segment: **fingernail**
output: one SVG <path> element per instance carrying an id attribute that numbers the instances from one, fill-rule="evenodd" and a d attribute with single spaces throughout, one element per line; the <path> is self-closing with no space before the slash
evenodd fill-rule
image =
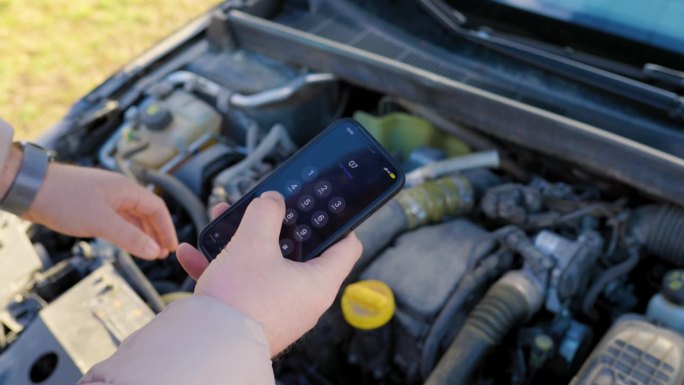
<path id="1" fill-rule="evenodd" d="M 157 257 L 160 253 L 160 248 L 156 243 L 152 242 L 147 242 L 147 243 L 145 247 L 144 253 L 146 257 L 153 258 Z"/>
<path id="2" fill-rule="evenodd" d="M 263 198 L 271 199 L 279 201 L 281 201 L 283 200 L 283 196 L 279 193 L 276 191 L 268 191 L 263 193 L 262 193 L 260 197 Z"/>

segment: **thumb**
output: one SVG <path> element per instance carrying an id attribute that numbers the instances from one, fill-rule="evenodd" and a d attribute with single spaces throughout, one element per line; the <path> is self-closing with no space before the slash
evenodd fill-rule
<path id="1" fill-rule="evenodd" d="M 176 250 L 176 255 L 180 264 L 183 268 L 193 279 L 198 280 L 201 275 L 208 266 L 209 264 L 208 260 L 196 249 L 192 246 L 186 243 L 182 243 Z"/>
<path id="2" fill-rule="evenodd" d="M 160 247 L 151 237 L 146 234 L 139 228 L 133 224 L 127 221 L 117 213 L 110 214 L 109 219 L 105 226 L 107 226 L 107 231 L 99 235 L 103 238 L 115 244 L 131 254 L 144 259 L 152 260 L 157 258 L 161 255 L 161 251 Z"/>
<path id="3" fill-rule="evenodd" d="M 250 246 L 257 245 L 273 245 L 277 247 L 280 232 L 285 213 L 285 205 L 283 197 L 278 193 L 274 191 L 262 193 L 261 197 L 254 199 L 248 206 L 239 226 L 234 238 L 231 242 L 239 243 L 248 242 Z"/>

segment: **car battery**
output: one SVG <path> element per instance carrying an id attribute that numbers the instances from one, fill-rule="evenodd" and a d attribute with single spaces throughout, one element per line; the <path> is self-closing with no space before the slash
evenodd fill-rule
<path id="1" fill-rule="evenodd" d="M 39 312 L 38 318 L 28 326 L 14 343 L 0 355 L 0 384 L 25 385 L 39 384 L 43 385 L 74 384 L 90 367 L 111 355 L 126 337 L 146 324 L 153 319 L 154 314 L 115 270 L 111 264 L 104 264 Z"/>

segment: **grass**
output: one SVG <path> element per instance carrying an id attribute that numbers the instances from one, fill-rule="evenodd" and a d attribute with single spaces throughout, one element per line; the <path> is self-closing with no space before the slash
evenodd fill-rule
<path id="1" fill-rule="evenodd" d="M 32 139 L 39 135 L 62 117 L 73 102 L 105 79 L 120 67 L 215 4 L 219 0 L 176 0 L 172 1 L 150 0 L 0 0 L 0 116 L 14 126 L 16 139 Z"/>

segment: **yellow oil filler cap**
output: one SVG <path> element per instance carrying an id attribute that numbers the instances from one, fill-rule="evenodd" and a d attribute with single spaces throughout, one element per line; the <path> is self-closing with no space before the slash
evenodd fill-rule
<path id="1" fill-rule="evenodd" d="M 364 280 L 348 285 L 345 289 L 342 295 L 341 302 L 342 313 L 346 321 L 352 326 L 358 329 L 369 330 L 380 328 L 389 322 L 394 314 L 395 310 L 395 304 L 393 292 L 387 284 L 378 280 Z"/>

